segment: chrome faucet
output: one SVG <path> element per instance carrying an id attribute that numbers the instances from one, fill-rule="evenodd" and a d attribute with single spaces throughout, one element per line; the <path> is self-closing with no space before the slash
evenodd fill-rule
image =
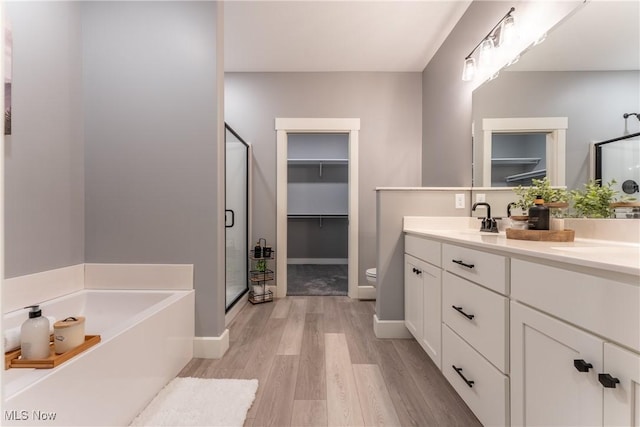
<path id="1" fill-rule="evenodd" d="M 498 228 L 496 219 L 491 217 L 491 208 L 489 204 L 485 202 L 476 202 L 472 207 L 472 211 L 475 211 L 478 206 L 486 206 L 487 214 L 486 218 L 482 218 L 482 224 L 480 230 L 482 232 L 491 232 L 498 233 Z"/>

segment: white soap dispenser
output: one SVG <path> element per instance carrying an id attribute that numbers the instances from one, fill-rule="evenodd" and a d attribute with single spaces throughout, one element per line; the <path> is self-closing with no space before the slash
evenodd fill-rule
<path id="1" fill-rule="evenodd" d="M 41 311 L 38 305 L 32 305 L 24 308 L 31 308 L 29 315 L 29 319 L 24 322 L 21 327 L 21 358 L 29 360 L 36 359 L 44 359 L 50 356 L 50 331 L 49 320 L 43 316 Z"/>

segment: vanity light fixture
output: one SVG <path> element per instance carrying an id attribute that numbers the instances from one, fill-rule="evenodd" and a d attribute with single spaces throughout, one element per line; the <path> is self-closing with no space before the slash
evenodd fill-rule
<path id="1" fill-rule="evenodd" d="M 635 116 L 640 122 L 640 113 L 625 113 L 624 112 L 623 117 L 625 121 L 624 135 L 629 135 L 630 133 L 629 129 L 628 131 L 628 126 L 627 119 L 630 117 Z"/>
<path id="2" fill-rule="evenodd" d="M 462 81 L 471 81 L 474 79 L 477 69 L 485 69 L 492 66 L 495 50 L 499 47 L 505 45 L 511 45 L 515 39 L 515 22 L 512 13 L 516 10 L 512 6 L 508 11 L 489 32 L 473 49 L 465 58 L 462 76 Z M 478 56 L 478 68 L 472 55 L 480 48 Z"/>

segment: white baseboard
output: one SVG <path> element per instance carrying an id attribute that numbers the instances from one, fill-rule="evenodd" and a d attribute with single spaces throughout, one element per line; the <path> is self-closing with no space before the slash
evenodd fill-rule
<path id="1" fill-rule="evenodd" d="M 310 264 L 331 265 L 348 265 L 348 258 L 287 258 L 287 264 Z"/>
<path id="2" fill-rule="evenodd" d="M 358 286 L 358 299 L 363 300 L 375 300 L 377 296 L 376 292 L 376 288 L 370 285 L 366 285 L 368 286 Z"/>
<path id="3" fill-rule="evenodd" d="M 374 314 L 374 333 L 377 338 L 395 338 L 397 339 L 414 338 L 404 324 L 406 323 L 402 320 L 387 321 L 378 319 L 377 314 Z"/>
<path id="4" fill-rule="evenodd" d="M 221 359 L 229 347 L 229 330 L 225 329 L 221 336 L 217 337 L 194 337 L 193 356 L 194 358 L 217 359 Z"/>

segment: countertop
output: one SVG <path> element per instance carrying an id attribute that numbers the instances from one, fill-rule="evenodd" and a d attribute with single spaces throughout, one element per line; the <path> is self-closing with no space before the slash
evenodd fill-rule
<path id="1" fill-rule="evenodd" d="M 574 242 L 544 242 L 507 239 L 504 231 L 497 233 L 482 232 L 471 226 L 477 226 L 477 220 L 465 218 L 451 218 L 405 217 L 403 232 L 433 238 L 441 241 L 460 244 L 481 249 L 489 249 L 502 252 L 508 255 L 515 254 L 555 261 L 631 275 L 640 276 L 640 243 L 630 243 L 592 239 L 576 238 Z"/>

